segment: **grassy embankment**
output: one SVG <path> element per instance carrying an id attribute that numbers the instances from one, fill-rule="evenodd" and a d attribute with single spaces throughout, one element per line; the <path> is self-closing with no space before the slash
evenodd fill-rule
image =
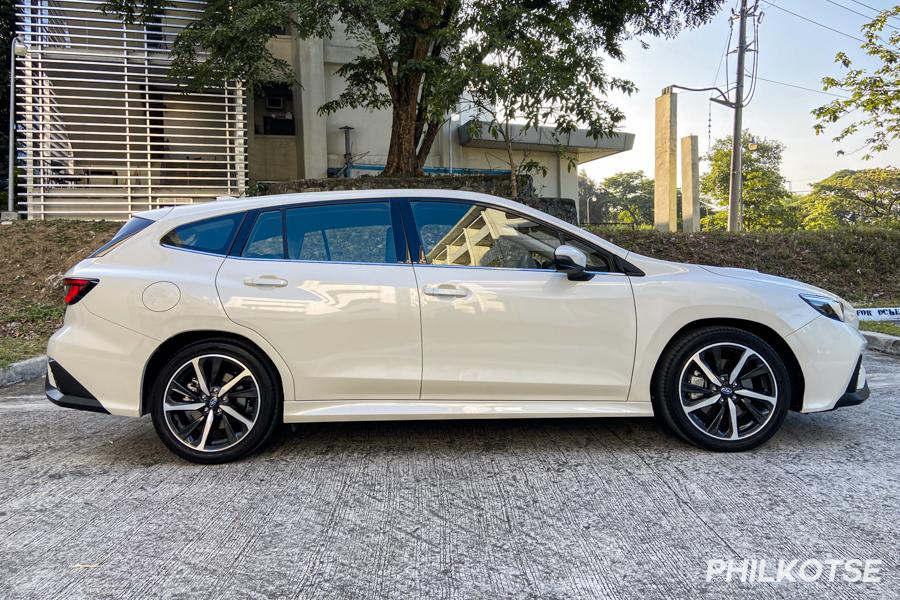
<path id="1" fill-rule="evenodd" d="M 603 230 L 600 235 L 623 247 L 641 254 L 676 261 L 749 268 L 797 279 L 831 290 L 859 306 L 900 306 L 900 264 L 896 254 L 900 248 L 900 232 L 873 230 L 849 230 L 818 232 L 748 233 L 733 235 L 722 233 L 685 234 L 664 234 L 653 231 Z M 74 221 L 32 221 L 0 226 L 0 362 L 0 366 L 43 353 L 49 336 L 60 325 L 64 311 L 61 281 L 66 270 L 112 236 L 122 223 Z M 900 335 L 900 325 L 887 323 L 865 323 L 867 329 Z"/>

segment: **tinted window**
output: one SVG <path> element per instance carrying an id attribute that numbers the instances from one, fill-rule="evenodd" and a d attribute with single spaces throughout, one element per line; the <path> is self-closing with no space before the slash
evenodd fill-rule
<path id="1" fill-rule="evenodd" d="M 252 258 L 283 259 L 284 255 L 283 248 L 282 221 L 282 214 L 280 210 L 262 212 L 257 218 L 241 256 Z"/>
<path id="2" fill-rule="evenodd" d="M 561 244 L 559 234 L 553 229 L 500 209 L 467 204 L 446 202 L 414 202 L 410 202 L 423 249 L 424 259 L 427 264 L 511 268 L 554 269 L 554 250 Z"/>
<path id="3" fill-rule="evenodd" d="M 105 251 L 121 241 L 138 233 L 153 223 L 151 220 L 138 217 L 134 217 L 124 224 L 110 240 L 92 253 L 88 258 L 101 255 Z"/>
<path id="4" fill-rule="evenodd" d="M 289 258 L 312 261 L 387 263 L 398 262 L 391 221 L 389 202 L 368 203 L 346 203 L 293 208 L 286 211 L 287 248 Z"/>
<path id="5" fill-rule="evenodd" d="M 574 247 L 584 252 L 587 258 L 587 266 L 586 270 L 594 272 L 608 272 L 612 271 L 609 257 L 578 240 L 569 236 L 564 236 L 566 244 Z"/>
<path id="6" fill-rule="evenodd" d="M 239 213 L 186 224 L 176 228 L 162 238 L 161 243 L 171 246 L 218 254 L 226 254 L 235 231 L 243 216 L 243 213 Z"/>

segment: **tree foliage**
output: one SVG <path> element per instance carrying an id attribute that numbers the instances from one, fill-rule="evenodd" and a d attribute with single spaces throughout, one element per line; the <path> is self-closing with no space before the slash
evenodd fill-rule
<path id="1" fill-rule="evenodd" d="M 673 36 L 684 27 L 703 24 L 715 14 L 723 0 L 449 0 L 209 0 L 200 19 L 187 27 L 175 42 L 173 73 L 199 87 L 218 85 L 224 80 L 239 80 L 252 87 L 291 77 L 290 66 L 272 56 L 266 45 L 271 30 L 288 22 L 297 38 L 331 37 L 338 22 L 362 52 L 337 71 L 348 83 L 343 93 L 320 108 L 327 113 L 345 108 L 392 109 L 391 143 L 384 174 L 388 175 L 419 175 L 445 117 L 472 81 L 482 81 L 492 56 L 512 55 L 528 62 L 532 81 L 543 81 L 539 91 L 532 94 L 534 102 L 544 107 L 570 103 L 573 94 L 581 101 L 564 117 L 571 122 L 587 123 L 597 136 L 609 134 L 621 115 L 598 105 L 588 97 L 603 94 L 618 84 L 605 73 L 603 57 L 623 58 L 622 42 L 630 36 Z M 105 6 L 131 20 L 146 21 L 166 5 L 168 0 L 109 0 Z"/>
<path id="2" fill-rule="evenodd" d="M 812 185 L 812 192 L 799 201 L 804 212 L 803 225 L 804 229 L 827 229 L 850 225 L 866 225 L 882 227 L 900 228 L 900 169 L 893 167 L 854 171 L 844 170 L 835 173 L 827 178 Z"/>
<path id="3" fill-rule="evenodd" d="M 900 49 L 900 30 L 889 25 L 888 20 L 900 16 L 900 4 L 892 8 L 882 12 L 872 21 L 862 27 L 865 40 L 861 47 L 867 55 L 877 60 L 880 66 L 870 72 L 865 68 L 855 67 L 849 56 L 842 51 L 837 54 L 835 60 L 846 70 L 843 77 L 827 77 L 822 79 L 824 90 L 838 90 L 841 94 L 850 92 L 849 98 L 839 98 L 812 111 L 817 120 L 815 130 L 817 134 L 823 133 L 826 127 L 853 115 L 860 114 L 864 116 L 845 125 L 832 140 L 840 142 L 864 129 L 871 128 L 872 133 L 866 140 L 864 158 L 869 159 L 875 153 L 886 151 L 892 142 L 900 138 Z M 890 34 L 886 41 L 883 37 L 890 26 Z"/>
<path id="4" fill-rule="evenodd" d="M 620 172 L 604 179 L 599 183 L 583 175 L 579 176 L 579 197 L 590 203 L 590 215 L 581 215 L 585 220 L 593 223 L 608 222 L 632 223 L 638 226 L 649 226 L 653 225 L 654 197 L 654 180 L 647 177 L 643 171 L 633 171 L 629 172 Z"/>
<path id="5" fill-rule="evenodd" d="M 743 225 L 746 230 L 773 229 L 796 229 L 799 224 L 797 207 L 791 202 L 792 198 L 785 185 L 785 180 L 780 171 L 784 146 L 776 140 L 756 138 L 746 129 L 742 134 L 743 160 L 742 166 L 743 188 L 742 204 Z M 701 219 L 703 228 L 723 230 L 727 227 L 727 216 L 731 163 L 732 136 L 716 140 L 706 157 L 710 164 L 710 170 L 701 177 L 701 193 L 714 211 Z M 755 149 L 750 150 L 751 143 Z"/>

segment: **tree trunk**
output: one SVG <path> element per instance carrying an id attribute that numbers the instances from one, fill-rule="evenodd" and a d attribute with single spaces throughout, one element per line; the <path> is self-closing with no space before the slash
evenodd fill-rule
<path id="1" fill-rule="evenodd" d="M 507 120 L 504 124 L 504 140 L 506 148 L 510 170 L 510 181 L 511 199 L 515 200 L 519 198 L 518 181 L 518 165 L 515 161 L 511 138 L 510 137 L 511 130 L 509 121 Z"/>
<path id="2" fill-rule="evenodd" d="M 391 138 L 385 168 L 381 175 L 389 177 L 412 177 L 421 176 L 424 172 L 419 163 L 416 150 L 415 128 L 416 102 L 416 97 L 405 94 L 394 105 L 392 116 Z"/>

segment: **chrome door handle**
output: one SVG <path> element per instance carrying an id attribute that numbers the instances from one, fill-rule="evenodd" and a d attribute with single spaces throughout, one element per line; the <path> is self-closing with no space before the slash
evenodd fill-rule
<path id="1" fill-rule="evenodd" d="M 275 288 L 286 287 L 288 283 L 287 280 L 271 275 L 264 275 L 256 278 L 247 278 L 243 280 L 244 285 L 251 287 L 264 288 Z"/>
<path id="2" fill-rule="evenodd" d="M 423 292 L 427 295 L 438 297 L 445 297 L 460 298 L 468 296 L 469 292 L 465 289 L 446 285 L 426 285 Z"/>

